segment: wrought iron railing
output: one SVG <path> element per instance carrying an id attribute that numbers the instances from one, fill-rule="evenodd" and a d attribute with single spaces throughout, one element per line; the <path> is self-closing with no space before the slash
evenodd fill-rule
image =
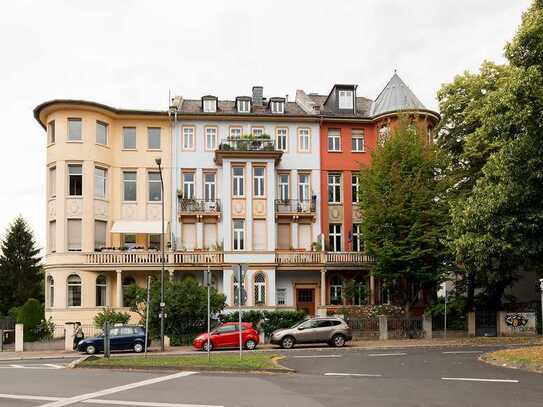
<path id="1" fill-rule="evenodd" d="M 274 151 L 276 150 L 274 141 L 269 139 L 263 138 L 253 137 L 255 138 L 227 138 L 220 144 L 218 149 L 221 151 Z"/>
<path id="2" fill-rule="evenodd" d="M 275 202 L 275 208 L 276 214 L 289 214 L 293 213 L 295 214 L 312 213 L 316 213 L 316 199 L 306 200 L 297 200 L 289 199 L 285 200 L 277 199 Z"/>
<path id="3" fill-rule="evenodd" d="M 221 207 L 220 200 L 217 199 L 213 200 L 196 199 L 188 198 L 179 198 L 179 213 L 217 213 L 221 212 Z"/>

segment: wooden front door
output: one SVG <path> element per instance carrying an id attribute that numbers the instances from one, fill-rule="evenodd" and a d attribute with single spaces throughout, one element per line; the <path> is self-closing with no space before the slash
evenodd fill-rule
<path id="1" fill-rule="evenodd" d="M 315 288 L 296 288 L 296 306 L 297 310 L 303 310 L 309 315 L 315 315 Z"/>

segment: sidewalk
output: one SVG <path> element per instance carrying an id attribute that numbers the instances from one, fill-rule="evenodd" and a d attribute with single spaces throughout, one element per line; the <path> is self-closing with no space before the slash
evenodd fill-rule
<path id="1" fill-rule="evenodd" d="M 367 350 L 376 349 L 407 348 L 444 347 L 466 347 L 489 346 L 530 345 L 543 345 L 543 337 L 539 336 L 535 337 L 480 337 L 448 338 L 388 340 L 362 340 L 349 342 L 344 349 L 351 349 L 355 348 Z M 52 358 L 61 359 L 76 358 L 83 355 L 77 352 L 59 351 L 52 351 L 46 352 L 42 351 L 12 352 L 0 352 L 0 361 L 48 359 Z M 196 351 L 190 346 L 178 346 L 169 348 L 166 352 L 162 353 L 155 347 L 150 348 L 149 352 L 155 355 L 169 355 L 203 353 L 200 351 Z M 299 345 L 293 350 L 326 350 L 331 348 L 321 345 Z M 270 352 L 280 350 L 277 346 L 266 344 L 261 344 L 258 348 L 259 351 Z M 133 356 L 133 353 L 120 353 L 119 355 Z"/>

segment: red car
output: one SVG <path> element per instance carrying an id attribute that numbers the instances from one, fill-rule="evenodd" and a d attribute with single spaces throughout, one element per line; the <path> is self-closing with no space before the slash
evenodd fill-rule
<path id="1" fill-rule="evenodd" d="M 214 329 L 210 334 L 210 350 L 217 348 L 234 348 L 239 347 L 239 324 L 234 322 L 227 322 Z M 242 342 L 244 347 L 249 350 L 255 349 L 259 342 L 259 336 L 258 331 L 254 329 L 252 323 L 246 322 L 242 322 Z M 194 338 L 193 345 L 196 349 L 207 351 L 207 333 L 203 333 Z"/>

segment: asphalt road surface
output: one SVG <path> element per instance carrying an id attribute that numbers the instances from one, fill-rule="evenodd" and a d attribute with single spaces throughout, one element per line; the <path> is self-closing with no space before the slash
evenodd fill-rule
<path id="1" fill-rule="evenodd" d="M 386 407 L 425 406 L 508 406 L 543 407 L 543 375 L 487 365 L 477 360 L 479 354 L 494 348 L 420 348 L 376 350 L 313 348 L 282 352 L 286 357 L 281 363 L 297 370 L 296 374 L 227 374 L 196 372 L 138 372 L 66 369 L 67 359 L 12 361 L 0 362 L 0 406 L 20 407 L 31 406 L 59 407 L 64 406 L 138 406 L 142 407 L 267 406 L 358 406 Z"/>

